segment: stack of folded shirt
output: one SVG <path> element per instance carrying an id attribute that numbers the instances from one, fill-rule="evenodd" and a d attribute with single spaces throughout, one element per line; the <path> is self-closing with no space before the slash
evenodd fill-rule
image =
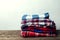
<path id="1" fill-rule="evenodd" d="M 26 37 L 32 37 L 45 36 L 56 36 L 56 26 L 54 22 L 55 21 L 53 21 L 49 19 L 49 15 L 50 14 L 46 13 L 43 15 L 36 15 L 38 14 L 34 15 L 36 14 L 32 15 L 24 15 L 22 18 L 22 20 L 21 25 L 22 23 L 21 30 L 21 36 Z"/>

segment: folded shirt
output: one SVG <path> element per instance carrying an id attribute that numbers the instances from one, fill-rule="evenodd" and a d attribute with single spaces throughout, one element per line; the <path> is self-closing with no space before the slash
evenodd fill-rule
<path id="1" fill-rule="evenodd" d="M 35 28 L 47 28 L 51 29 L 55 28 L 56 30 L 56 26 L 53 24 L 49 26 L 43 25 L 44 26 L 40 25 L 29 25 L 31 26 L 27 25 L 23 25 L 22 24 L 21 29 L 30 28 L 30 27 Z"/>
<path id="2" fill-rule="evenodd" d="M 40 27 L 28 26 L 30 27 L 26 26 L 27 27 L 22 26 L 21 29 L 23 31 L 29 31 L 41 33 L 50 33 L 50 31 L 54 33 L 56 32 L 56 28 L 52 28 L 46 27 Z"/>
<path id="3" fill-rule="evenodd" d="M 46 37 L 51 36 L 56 36 L 56 34 L 52 34 L 46 33 L 39 33 L 28 31 L 21 31 L 21 36 L 26 37 L 35 37 L 44 36 L 48 36 Z"/>
<path id="4" fill-rule="evenodd" d="M 22 21 L 21 24 L 30 26 L 33 25 L 45 26 L 52 26 L 50 25 L 54 26 L 55 25 L 54 21 L 53 21 L 49 19 L 40 20 L 38 19 L 33 20 L 35 19 L 31 20 L 28 20 L 30 21 L 24 20 Z"/>
<path id="5" fill-rule="evenodd" d="M 39 14 L 40 15 L 36 14 L 32 15 L 27 15 L 27 14 L 22 16 L 22 20 L 26 20 L 33 19 L 49 19 L 49 15 L 50 14 L 46 13 L 41 15 Z"/>
<path id="6" fill-rule="evenodd" d="M 30 28 L 42 29 L 42 28 L 46 29 L 44 28 L 52 29 L 56 29 L 56 27 L 46 26 L 42 26 L 38 27 L 37 25 L 37 27 L 34 25 L 29 26 L 27 25 L 23 25 L 22 24 L 21 29 Z"/>

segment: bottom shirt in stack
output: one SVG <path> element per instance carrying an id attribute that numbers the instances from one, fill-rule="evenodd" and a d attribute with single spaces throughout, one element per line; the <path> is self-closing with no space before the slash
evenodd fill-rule
<path id="1" fill-rule="evenodd" d="M 21 31 L 21 36 L 26 37 L 43 37 L 48 36 L 46 37 L 52 36 L 56 36 L 56 34 L 52 34 L 46 33 L 38 33 L 30 31 Z"/>

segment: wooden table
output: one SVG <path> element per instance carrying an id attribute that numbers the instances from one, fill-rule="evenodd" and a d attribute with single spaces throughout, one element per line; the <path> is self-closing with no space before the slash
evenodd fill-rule
<path id="1" fill-rule="evenodd" d="M 58 33 L 57 37 L 29 37 L 25 38 L 20 36 L 20 31 L 18 30 L 0 30 L 0 40 L 60 40 L 60 31 L 58 29 L 57 32 Z"/>

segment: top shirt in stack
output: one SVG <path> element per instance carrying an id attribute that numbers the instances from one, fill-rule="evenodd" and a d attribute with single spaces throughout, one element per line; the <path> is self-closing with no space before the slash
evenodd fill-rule
<path id="1" fill-rule="evenodd" d="M 49 19 L 49 15 L 50 14 L 46 13 L 42 15 L 33 14 L 35 15 L 23 15 L 21 25 L 22 23 L 21 30 L 21 36 L 25 37 L 29 37 L 32 36 L 30 37 L 35 36 L 56 36 L 56 26 L 54 22 L 55 21 L 53 21 Z"/>

